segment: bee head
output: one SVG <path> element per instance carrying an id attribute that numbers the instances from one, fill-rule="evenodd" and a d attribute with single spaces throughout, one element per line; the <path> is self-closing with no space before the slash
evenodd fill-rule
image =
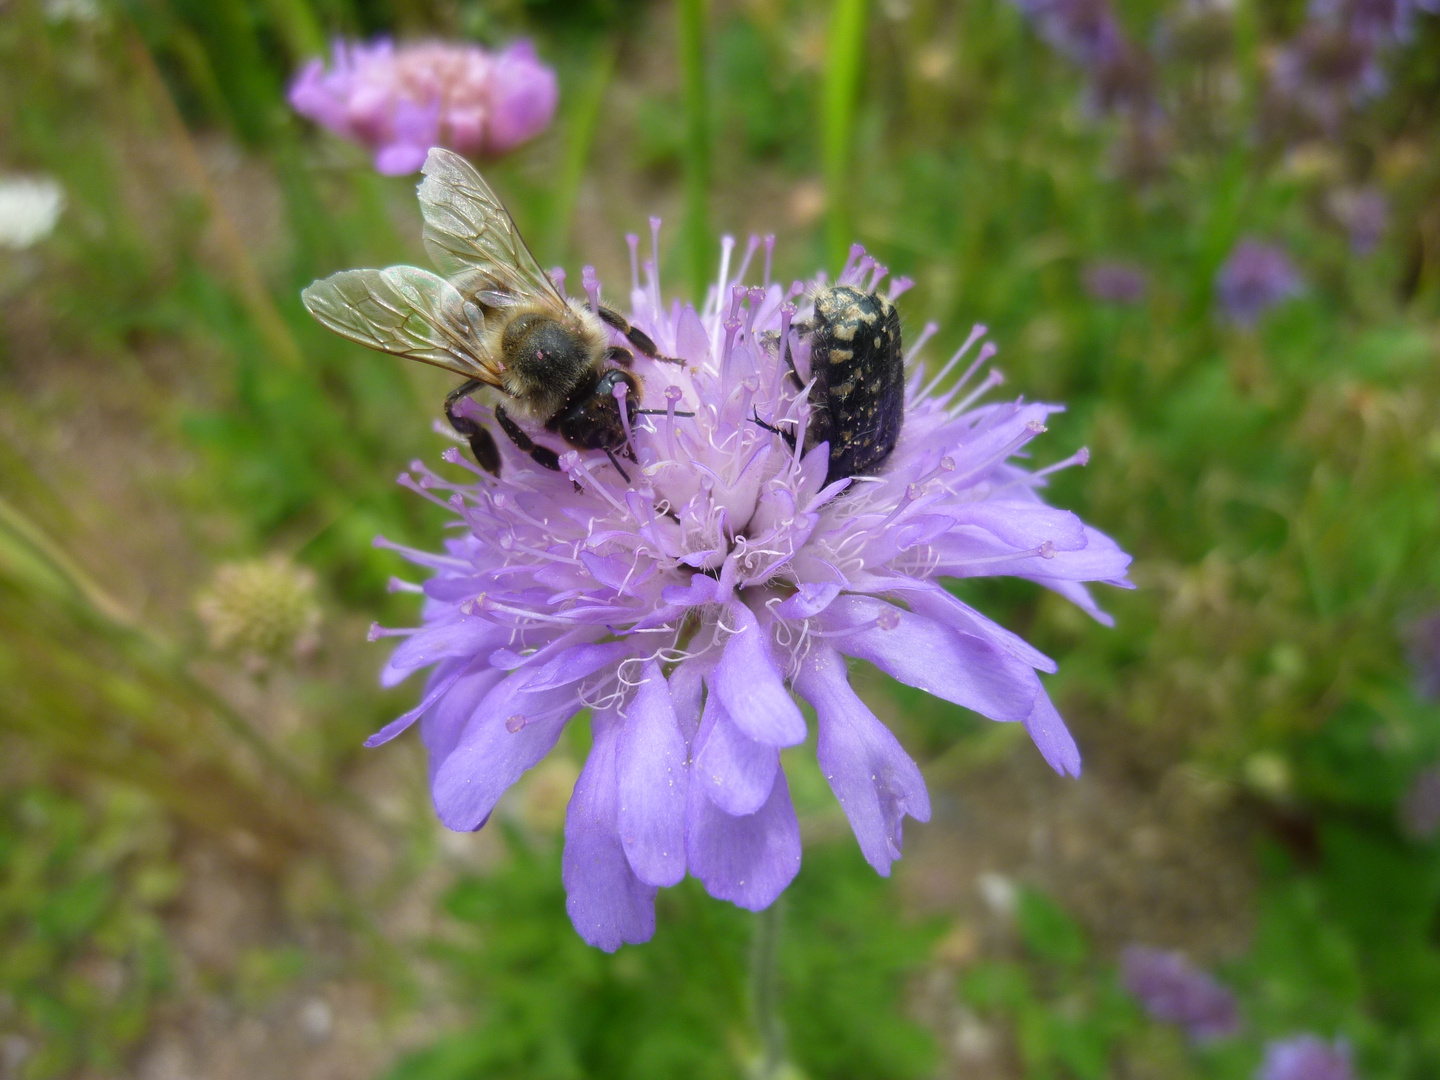
<path id="1" fill-rule="evenodd" d="M 640 391 L 638 380 L 630 373 L 618 368 L 607 368 L 600 375 L 592 391 L 577 398 L 557 419 L 555 430 L 571 445 L 582 449 L 615 450 L 627 445 L 626 426 L 633 426 L 637 414 Z M 626 412 L 623 418 L 615 391 L 622 384 L 628 389 L 623 398 Z"/>

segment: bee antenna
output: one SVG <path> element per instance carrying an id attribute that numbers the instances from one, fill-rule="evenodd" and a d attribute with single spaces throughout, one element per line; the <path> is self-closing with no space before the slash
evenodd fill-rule
<path id="1" fill-rule="evenodd" d="M 620 463 L 612 449 L 606 448 L 605 452 L 611 463 L 615 468 L 621 477 L 624 483 L 629 484 L 630 479 L 626 471 Z"/>
<path id="2" fill-rule="evenodd" d="M 655 409 L 640 409 L 636 411 L 637 415 L 670 415 L 669 410 Z M 692 418 L 697 414 L 694 412 L 687 412 L 677 411 L 672 414 L 678 418 Z"/>

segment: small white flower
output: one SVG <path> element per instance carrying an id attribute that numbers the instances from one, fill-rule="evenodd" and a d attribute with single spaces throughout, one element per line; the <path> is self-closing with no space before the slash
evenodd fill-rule
<path id="1" fill-rule="evenodd" d="M 49 236 L 54 229 L 65 203 L 65 193 L 56 181 L 47 177 L 0 176 L 0 246 L 23 251 Z"/>

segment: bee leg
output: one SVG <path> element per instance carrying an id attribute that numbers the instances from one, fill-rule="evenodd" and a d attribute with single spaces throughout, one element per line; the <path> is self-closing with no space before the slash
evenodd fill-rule
<path id="1" fill-rule="evenodd" d="M 615 453 L 607 447 L 605 451 L 610 461 L 627 485 L 631 482 L 626 470 L 621 465 Z M 633 451 L 629 456 L 633 459 Z"/>
<path id="2" fill-rule="evenodd" d="M 606 349 L 605 359 L 627 369 L 634 364 L 634 356 L 630 351 L 618 346 L 611 346 Z"/>
<path id="3" fill-rule="evenodd" d="M 637 351 L 652 360 L 683 365 L 685 360 L 661 355 L 652 339 L 638 328 L 630 324 L 623 315 L 602 303 L 596 313 L 600 319 L 623 335 Z"/>
<path id="4" fill-rule="evenodd" d="M 796 436 L 791 432 L 783 430 L 761 419 L 758 415 L 757 409 L 752 419 L 759 426 L 763 429 L 780 436 L 786 443 L 790 450 L 793 452 L 796 445 Z"/>
<path id="5" fill-rule="evenodd" d="M 557 453 L 552 449 L 536 444 L 509 416 L 501 405 L 497 404 L 495 408 L 496 419 L 504 432 L 517 447 L 543 468 L 558 472 L 562 471 Z"/>
<path id="6" fill-rule="evenodd" d="M 498 449 L 490 432 L 471 418 L 455 413 L 455 405 L 484 384 L 476 380 L 468 380 L 449 393 L 446 398 L 444 407 L 447 418 L 455 431 L 467 439 L 477 464 L 492 475 L 499 475 L 501 461 Z"/>

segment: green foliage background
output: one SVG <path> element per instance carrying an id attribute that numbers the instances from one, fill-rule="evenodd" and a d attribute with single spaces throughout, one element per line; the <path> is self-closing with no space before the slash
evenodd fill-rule
<path id="1" fill-rule="evenodd" d="M 554 830 L 518 818 L 491 828 L 491 862 L 454 868 L 425 806 L 423 765 L 397 748 L 378 786 L 360 740 L 410 703 L 412 690 L 376 691 L 365 625 L 413 619 L 413 604 L 385 587 L 401 564 L 372 537 L 433 545 L 443 515 L 393 485 L 396 472 L 443 445 L 430 429 L 444 381 L 332 339 L 302 312 L 299 288 L 336 268 L 420 260 L 411 181 L 373 175 L 363 153 L 305 125 L 284 106 L 285 80 L 333 34 L 451 35 L 495 43 L 528 32 L 561 75 L 562 113 L 543 140 L 486 170 L 544 260 L 622 273 L 621 233 L 662 212 L 669 288 L 694 293 L 716 260 L 719 230 L 778 231 L 781 275 L 835 266 L 853 238 L 917 283 L 904 302 L 907 334 L 938 321 L 937 357 L 978 319 L 990 325 L 1012 391 L 1068 403 L 1042 444 L 1048 462 L 1088 445 L 1090 466 L 1057 474 L 1051 495 L 1134 552 L 1138 592 L 1102 597 L 1118 627 L 1099 628 L 1039 591 L 1003 582 L 968 585 L 976 603 L 1062 661 L 1051 688 L 1101 768 L 1077 783 L 1186 777 L 1240 828 L 1225 857 L 1253 877 L 1245 951 L 1218 959 L 1247 1020 L 1240 1037 L 1200 1048 L 1144 1018 L 1116 984 L 1115 941 L 1036 887 L 1021 886 L 1007 937 L 947 961 L 958 923 L 874 876 L 840 830 L 818 774 L 793 781 L 808 830 L 805 869 L 785 901 L 781 1007 L 790 1075 L 839 1078 L 951 1076 L 955 1055 L 916 1001 L 922 984 L 1000 1034 L 993 1076 L 1248 1078 L 1265 1040 L 1306 1029 L 1350 1039 L 1361 1077 L 1408 1080 L 1440 1075 L 1440 844 L 1402 830 L 1396 810 L 1419 770 L 1440 758 L 1440 710 L 1414 693 L 1403 628 L 1440 605 L 1440 19 L 1418 15 L 1414 38 L 1388 55 L 1389 90 L 1333 138 L 1288 141 L 1259 134 L 1267 65 L 1305 16 L 1297 0 L 1236 0 L 1217 53 L 1167 53 L 1158 74 L 1177 138 L 1145 161 L 1127 152 L 1124 125 L 1089 106 L 1082 73 L 1045 46 L 1006 0 L 655 2 L 636 0 L 121 0 L 93 5 L 12 0 L 0 10 L 0 166 L 57 177 L 69 198 L 58 232 L 33 252 L 0 253 L 0 1016 L 6 1077 L 130 1075 L 186 1000 L 210 994 L 258 1015 L 308 980 L 352 977 L 375 989 L 375 1055 L 350 1073 L 403 1078 L 760 1076 L 748 961 L 754 921 L 688 885 L 662 895 L 656 941 L 609 957 L 583 947 L 565 919 Z M 255 674 L 207 651 L 192 600 L 216 563 L 279 551 L 317 574 L 327 619 L 320 658 Z M 253 873 L 274 914 L 260 942 L 191 976 L 179 915 L 198 879 L 191 852 L 214 849 Z M 939 790 L 965 786 L 965 769 L 1031 753 L 956 708 L 867 682 Z M 1248 234 L 1285 243 L 1306 289 L 1247 332 L 1218 317 L 1213 279 L 1235 242 Z M 1327 199 L 1359 181 L 1383 187 L 1393 211 L 1379 251 L 1356 256 Z M 1084 266 L 1105 257 L 1143 265 L 1150 287 L 1138 305 L 1101 304 L 1084 292 Z M 1133 39 L 1150 43 L 1179 4 L 1129 0 L 1118 11 Z M 392 928 L 398 900 L 434 882 L 423 933 Z M 377 873 L 354 872 L 359 835 L 386 854 Z M 416 1013 L 439 1017 L 417 1035 L 401 1034 Z"/>

